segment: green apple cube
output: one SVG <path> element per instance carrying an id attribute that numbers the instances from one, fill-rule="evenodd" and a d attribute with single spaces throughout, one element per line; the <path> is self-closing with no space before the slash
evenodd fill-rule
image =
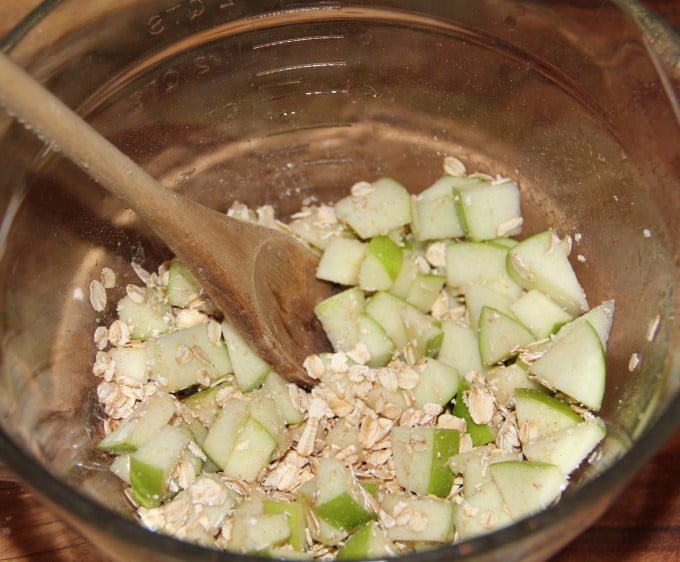
<path id="1" fill-rule="evenodd" d="M 454 519 L 455 503 L 444 499 L 429 497 L 418 497 L 410 495 L 390 494 L 383 498 L 381 506 L 386 513 L 396 519 L 400 513 L 411 512 L 411 518 L 386 530 L 389 540 L 398 541 L 437 543 L 447 543 L 452 541 L 454 534 Z"/>
<path id="2" fill-rule="evenodd" d="M 124 482 L 130 485 L 130 454 L 126 453 L 117 455 L 113 460 L 109 468 L 111 472 Z"/>
<path id="3" fill-rule="evenodd" d="M 408 340 L 408 344 L 413 351 L 416 360 L 425 357 L 437 357 L 443 340 L 443 333 L 440 322 L 431 316 L 420 311 L 414 307 L 408 304 L 401 311 L 402 318 Z"/>
<path id="4" fill-rule="evenodd" d="M 128 294 L 117 303 L 117 311 L 119 319 L 126 324 L 130 331 L 130 339 L 135 340 L 146 340 L 152 337 L 169 332 L 173 327 L 172 307 L 161 300 L 159 295 L 154 291 L 146 290 L 147 299 L 140 303 L 136 302 Z"/>
<path id="5" fill-rule="evenodd" d="M 369 521 L 353 533 L 339 550 L 337 556 L 337 560 L 362 560 L 387 557 L 396 554 L 396 548 L 388 538 L 384 532 L 375 521 Z"/>
<path id="6" fill-rule="evenodd" d="M 516 521 L 545 509 L 551 504 L 558 499 L 567 485 L 567 478 L 558 467 L 552 464 L 532 461 L 506 461 L 489 465 L 489 471 L 503 499 L 505 505 L 512 519 Z"/>
<path id="7" fill-rule="evenodd" d="M 261 424 L 272 436 L 277 437 L 282 433 L 286 426 L 286 422 L 278 408 L 275 399 L 263 388 L 254 392 L 251 396 L 248 406 L 249 416 Z"/>
<path id="8" fill-rule="evenodd" d="M 406 300 L 421 271 L 416 261 L 415 255 L 409 251 L 404 251 L 402 258 L 401 268 L 390 289 L 390 293 L 405 300 Z"/>
<path id="9" fill-rule="evenodd" d="M 605 353 L 599 335 L 589 322 L 580 322 L 568 330 L 566 334 L 552 342 L 541 357 L 529 365 L 529 373 L 545 386 L 561 392 L 595 412 L 601 407 L 605 386 Z"/>
<path id="10" fill-rule="evenodd" d="M 526 290 L 536 289 L 542 292 L 563 308 L 572 316 L 577 316 L 589 309 L 585 293 L 578 280 L 570 262 L 567 254 L 560 240 L 552 230 L 546 230 L 522 241 L 508 251 L 507 268 L 513 279 Z"/>
<path id="11" fill-rule="evenodd" d="M 317 484 L 314 501 L 314 511 L 318 518 L 324 520 L 332 526 L 350 533 L 366 522 L 375 518 L 375 514 L 367 500 L 366 493 L 355 480 L 350 470 L 339 461 L 332 458 L 323 458 L 319 460 L 317 475 Z"/>
<path id="12" fill-rule="evenodd" d="M 254 554 L 261 553 L 274 546 L 282 545 L 288 541 L 291 532 L 288 515 L 284 513 L 264 513 L 247 516 L 235 513 L 229 544 L 230 549 L 238 552 Z"/>
<path id="13" fill-rule="evenodd" d="M 231 325 L 227 321 L 223 321 L 221 325 L 223 335 L 231 361 L 236 382 L 242 392 L 248 392 L 260 386 L 271 369 L 268 363 L 263 360 Z"/>
<path id="14" fill-rule="evenodd" d="M 500 365 L 488 370 L 486 374 L 486 379 L 496 399 L 500 405 L 507 407 L 514 403 L 514 398 L 516 389 L 523 388 L 528 388 L 538 390 L 542 388 L 541 386 L 530 378 L 525 365 L 519 362 L 516 362 L 509 365 Z"/>
<path id="15" fill-rule="evenodd" d="M 290 533 L 287 541 L 293 549 L 299 552 L 304 550 L 306 543 L 306 515 L 303 503 L 271 499 L 264 499 L 264 514 L 283 514 L 287 517 Z"/>
<path id="16" fill-rule="evenodd" d="M 415 239 L 420 242 L 424 241 L 450 239 L 463 237 L 465 233 L 459 218 L 454 199 L 453 188 L 472 183 L 482 183 L 478 178 L 456 177 L 446 175 L 439 179 L 412 199 L 412 229 Z"/>
<path id="17" fill-rule="evenodd" d="M 287 425 L 296 425 L 302 423 L 305 418 L 304 412 L 300 410 L 298 405 L 292 400 L 290 386 L 295 383 L 290 383 L 273 371 L 267 375 L 262 388 L 273 400 L 278 411 Z"/>
<path id="18" fill-rule="evenodd" d="M 515 246 L 520 242 L 512 238 L 504 237 L 500 237 L 492 239 L 486 241 L 489 243 L 506 249 L 509 249 Z"/>
<path id="19" fill-rule="evenodd" d="M 360 339 L 359 317 L 364 314 L 365 304 L 366 299 L 363 291 L 357 287 L 351 287 L 324 300 L 315 307 L 314 311 L 321 324 L 328 339 L 335 351 L 351 351 Z"/>
<path id="20" fill-rule="evenodd" d="M 187 412 L 187 417 L 192 417 L 198 420 L 206 427 L 210 427 L 219 413 L 220 407 L 217 402 L 218 393 L 231 385 L 228 383 L 222 383 L 215 386 L 201 390 L 187 397 L 181 402 L 182 406 Z"/>
<path id="21" fill-rule="evenodd" d="M 404 300 L 388 292 L 379 291 L 369 298 L 366 304 L 365 310 L 368 315 L 381 325 L 387 335 L 394 343 L 397 349 L 403 349 L 409 341 L 409 337 L 402 316 L 402 311 L 409 306 Z"/>
<path id="22" fill-rule="evenodd" d="M 478 447 L 495 441 L 497 436 L 497 432 L 495 428 L 488 424 L 478 424 L 473 420 L 468 407 L 463 398 L 463 394 L 467 387 L 465 383 L 459 390 L 452 413 L 457 417 L 464 419 L 466 423 L 466 431 L 470 436 L 473 446 Z"/>
<path id="23" fill-rule="evenodd" d="M 515 392 L 515 410 L 520 431 L 520 437 L 525 445 L 532 440 L 552 433 L 563 428 L 574 426 L 583 421 L 582 417 L 565 402 L 543 391 L 524 388 L 518 388 Z"/>
<path id="24" fill-rule="evenodd" d="M 147 383 L 149 376 L 145 346 L 133 346 L 131 347 L 116 347 L 109 350 L 109 354 L 111 358 L 115 363 L 115 379 L 130 379 L 143 384 Z"/>
<path id="25" fill-rule="evenodd" d="M 159 506 L 167 490 L 171 476 L 191 438 L 190 434 L 185 428 L 166 425 L 157 432 L 143 445 L 130 455 L 130 480 L 132 495 L 136 502 L 145 507 L 150 508 Z"/>
<path id="26" fill-rule="evenodd" d="M 494 444 L 486 444 L 488 445 L 478 446 L 454 456 L 449 459 L 448 464 L 454 474 L 463 475 L 463 492 L 466 497 L 471 496 L 483 489 L 484 485 L 487 481 L 488 473 L 488 468 L 491 464 L 513 460 L 518 461 L 522 459 L 522 453 L 514 453 L 499 448 Z"/>
<path id="27" fill-rule="evenodd" d="M 222 470 L 226 465 L 238 438 L 239 432 L 245 424 L 248 418 L 248 406 L 247 402 L 240 400 L 229 400 L 219 412 L 214 422 L 209 429 L 208 433 L 202 445 L 203 450 L 209 459 Z"/>
<path id="28" fill-rule="evenodd" d="M 615 308 L 615 304 L 613 300 L 607 300 L 578 317 L 568 324 L 564 324 L 556 336 L 559 338 L 565 335 L 575 326 L 583 322 L 588 322 L 597 332 L 602 344 L 603 349 L 606 349 L 609 336 L 613 322 L 613 317 Z"/>
<path id="29" fill-rule="evenodd" d="M 480 483 L 479 488 L 472 493 L 465 495 L 463 504 L 455 506 L 454 523 L 459 540 L 466 540 L 512 524 L 512 519 L 504 506 L 503 499 L 490 475 L 486 475 Z"/>
<path id="30" fill-rule="evenodd" d="M 191 272 L 182 262 L 177 259 L 173 259 L 168 272 L 167 299 L 169 304 L 176 307 L 187 307 L 202 295 L 203 289 L 199 282 Z"/>
<path id="31" fill-rule="evenodd" d="M 457 370 L 442 361 L 431 358 L 424 358 L 416 364 L 415 368 L 419 375 L 419 380 L 417 386 L 411 390 L 414 408 L 422 409 L 427 403 L 435 403 L 444 406 L 448 404 L 458 391 L 461 380 L 461 377 Z"/>
<path id="32" fill-rule="evenodd" d="M 600 418 L 594 418 L 586 420 L 574 425 L 564 427 L 552 433 L 543 435 L 523 445 L 523 450 L 527 459 L 531 461 L 551 463 L 557 466 L 563 474 L 568 475 L 581 465 L 581 464 L 604 438 L 606 434 L 606 426 Z"/>
<path id="33" fill-rule="evenodd" d="M 159 390 L 138 405 L 130 416 L 122 420 L 116 429 L 101 440 L 96 447 L 102 450 L 120 453 L 133 452 L 150 440 L 153 436 L 171 420 L 176 411 L 176 401 L 174 397 L 167 393 Z"/>
<path id="34" fill-rule="evenodd" d="M 403 250 L 389 236 L 376 236 L 370 240 L 366 246 L 366 255 L 360 267 L 358 284 L 364 291 L 388 290 L 392 286 L 400 271 L 403 258 Z"/>
<path id="35" fill-rule="evenodd" d="M 509 306 L 514 302 L 507 294 L 501 293 L 486 285 L 482 284 L 470 284 L 464 290 L 468 320 L 473 330 L 479 329 L 479 322 L 482 310 L 485 307 L 492 308 L 510 317 L 515 318 Z"/>
<path id="36" fill-rule="evenodd" d="M 245 424 L 239 431 L 231 452 L 223 468 L 223 472 L 226 476 L 243 480 L 247 482 L 255 482 L 269 462 L 277 445 L 277 439 L 259 422 L 252 418 L 248 418 Z"/>
<path id="37" fill-rule="evenodd" d="M 323 280 L 349 286 L 358 284 L 360 279 L 360 273 L 362 264 L 367 254 L 367 245 L 359 240 L 341 237 L 331 239 L 320 258 L 316 274 L 317 278 Z"/>
<path id="38" fill-rule="evenodd" d="M 440 293 L 446 281 L 446 277 L 442 275 L 423 273 L 418 273 L 405 298 L 406 301 L 414 306 L 422 312 L 429 312 Z"/>
<path id="39" fill-rule="evenodd" d="M 437 358 L 441 361 L 453 367 L 464 377 L 470 373 L 475 372 L 482 372 L 483 368 L 479 348 L 478 335 L 469 325 L 453 320 L 444 320 L 442 324 L 443 338 Z"/>
<path id="40" fill-rule="evenodd" d="M 522 218 L 520 207 L 520 197 L 519 188 L 516 182 L 508 180 L 503 182 L 481 182 L 463 187 L 454 188 L 454 198 L 457 210 L 467 236 L 472 240 L 478 241 L 494 239 L 504 235 L 512 236 L 521 233 Z"/>
<path id="41" fill-rule="evenodd" d="M 515 356 L 521 348 L 535 340 L 534 335 L 517 320 L 495 309 L 484 306 L 481 311 L 479 323 L 479 346 L 482 363 L 486 368 Z"/>
<path id="42" fill-rule="evenodd" d="M 391 359 L 395 352 L 395 344 L 387 335 L 383 327 L 371 317 L 366 314 L 361 314 L 358 319 L 359 341 L 367 347 L 370 357 L 367 363 L 370 367 L 378 367 L 386 365 Z"/>
<path id="43" fill-rule="evenodd" d="M 385 235 L 411 222 L 411 209 L 410 194 L 402 185 L 390 178 L 382 178 L 361 189 L 354 189 L 353 194 L 338 201 L 335 205 L 336 216 L 341 221 L 348 225 L 363 239 L 367 239 L 380 235 Z"/>
<path id="44" fill-rule="evenodd" d="M 397 426 L 391 429 L 391 438 L 393 450 L 393 456 L 397 482 L 406 489 L 422 496 L 431 495 L 439 497 L 447 497 L 451 490 L 454 476 L 448 465 L 448 459 L 458 453 L 460 435 L 458 430 L 430 427 L 409 427 Z"/>
<path id="45" fill-rule="evenodd" d="M 152 377 L 159 381 L 164 389 L 170 392 L 186 389 L 197 384 L 200 372 L 206 374 L 212 381 L 230 374 L 233 370 L 230 356 L 224 343 L 221 339 L 216 343 L 211 339 L 209 323 L 205 322 L 194 326 L 182 329 L 148 340 L 146 344 L 146 355 L 150 373 Z"/>
<path id="46" fill-rule="evenodd" d="M 545 294 L 535 289 L 531 289 L 510 305 L 509 308 L 513 315 L 533 333 L 537 339 L 541 339 L 546 338 L 557 332 L 562 325 L 573 320 L 573 316 L 568 313 Z"/>
<path id="47" fill-rule="evenodd" d="M 452 289 L 464 292 L 466 286 L 473 284 L 483 284 L 514 299 L 519 297 L 522 293 L 522 287 L 511 278 L 506 266 L 508 250 L 496 244 L 466 241 L 467 242 L 449 242 L 446 247 L 446 267 L 447 285 Z"/>

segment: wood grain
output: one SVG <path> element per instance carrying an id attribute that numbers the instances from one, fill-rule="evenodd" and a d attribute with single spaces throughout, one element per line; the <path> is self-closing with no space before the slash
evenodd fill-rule
<path id="1" fill-rule="evenodd" d="M 553 558 L 552 562 L 614 562 L 651 562 L 680 560 L 680 432 L 678 432 L 655 458 L 644 468 L 631 485 L 599 522 Z M 107 562 L 93 546 L 41 505 L 35 497 L 18 483 L 0 482 L 0 562 Z M 38 4 L 39 0 L 0 1 L 0 36 L 4 35 L 21 17 Z M 658 0 L 646 2 L 680 28 L 680 0 Z"/>

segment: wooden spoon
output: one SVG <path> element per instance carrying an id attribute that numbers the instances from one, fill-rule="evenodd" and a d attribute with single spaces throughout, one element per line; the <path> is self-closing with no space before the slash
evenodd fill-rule
<path id="1" fill-rule="evenodd" d="M 166 189 L 0 51 L 0 101 L 8 111 L 54 149 L 62 152 L 101 185 L 122 200 L 161 237 L 174 254 L 190 269 L 228 320 L 278 373 L 290 381 L 309 387 L 316 382 L 308 376 L 302 366 L 305 356 L 329 349 L 329 344 L 313 314 L 313 306 L 333 293 L 331 286 L 314 278 L 318 260 L 310 250 L 288 234 L 226 216 Z"/>

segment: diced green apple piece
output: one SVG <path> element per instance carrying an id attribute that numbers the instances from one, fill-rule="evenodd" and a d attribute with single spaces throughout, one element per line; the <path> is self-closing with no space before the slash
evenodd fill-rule
<path id="1" fill-rule="evenodd" d="M 471 284 L 464 288 L 465 301 L 469 323 L 473 330 L 479 329 L 479 322 L 482 310 L 485 307 L 492 308 L 510 317 L 515 318 L 509 306 L 514 302 L 507 294 L 501 293 L 486 285 L 482 284 Z"/>
<path id="2" fill-rule="evenodd" d="M 446 266 L 447 284 L 450 288 L 459 290 L 463 292 L 466 286 L 473 284 L 483 284 L 514 299 L 519 297 L 522 293 L 522 287 L 515 282 L 509 275 L 506 265 L 508 250 L 496 244 L 466 241 L 448 243 L 446 247 Z"/>
<path id="3" fill-rule="evenodd" d="M 419 375 L 419 380 L 417 386 L 411 390 L 414 407 L 421 409 L 428 403 L 435 403 L 444 406 L 450 402 L 457 392 L 461 381 L 461 377 L 456 369 L 439 360 L 431 358 L 424 358 L 416 364 L 415 368 Z"/>
<path id="4" fill-rule="evenodd" d="M 378 367 L 386 365 L 394 355 L 395 349 L 395 344 L 387 335 L 383 327 L 376 321 L 366 314 L 361 314 L 358 318 L 359 342 L 365 344 L 370 356 L 370 358 L 367 363 L 370 367 Z"/>
<path id="5" fill-rule="evenodd" d="M 278 411 L 287 425 L 296 425 L 303 422 L 305 418 L 304 412 L 300 410 L 298 405 L 292 400 L 290 388 L 293 383 L 290 383 L 273 371 L 267 375 L 262 388 L 273 400 Z"/>
<path id="6" fill-rule="evenodd" d="M 458 453 L 460 436 L 458 430 L 430 427 L 410 427 L 396 426 L 391 431 L 393 454 L 397 482 L 404 488 L 421 496 L 432 495 L 440 497 L 447 497 L 453 484 L 453 475 L 447 463 L 448 459 Z"/>
<path id="7" fill-rule="evenodd" d="M 560 240 L 552 230 L 547 230 L 524 240 L 508 251 L 507 266 L 509 273 L 518 284 L 527 290 L 536 289 L 547 295 L 571 315 L 576 316 L 588 310 L 588 305 L 585 293 L 578 280 L 570 262 L 567 254 Z"/>
<path id="8" fill-rule="evenodd" d="M 335 351 L 350 351 L 360 339 L 359 316 L 364 314 L 365 298 L 363 291 L 357 287 L 351 287 L 324 300 L 315 307 L 314 311 L 322 326 L 326 335 Z"/>
<path id="9" fill-rule="evenodd" d="M 362 560 L 387 557 L 396 553 L 396 548 L 388 538 L 385 533 L 375 521 L 369 521 L 353 533 L 339 550 L 337 556 L 337 560 Z"/>
<path id="10" fill-rule="evenodd" d="M 615 307 L 614 300 L 607 300 L 578 317 L 568 324 L 564 324 L 556 336 L 559 338 L 565 335 L 575 326 L 582 322 L 586 322 L 590 323 L 599 335 L 603 349 L 606 349 L 609 336 L 613 322 L 613 318 Z"/>
<path id="11" fill-rule="evenodd" d="M 507 365 L 500 365 L 489 370 L 486 374 L 486 379 L 497 401 L 503 406 L 508 406 L 512 404 L 514 400 L 515 390 L 521 388 L 527 388 L 540 390 L 542 387 L 529 377 L 526 366 L 518 362 Z"/>
<path id="12" fill-rule="evenodd" d="M 287 514 L 283 513 L 264 513 L 247 516 L 238 516 L 235 512 L 229 544 L 229 548 L 238 552 L 255 554 L 263 552 L 272 547 L 282 545 L 288 541 L 291 531 Z"/>
<path id="13" fill-rule="evenodd" d="M 523 295 L 510 305 L 510 310 L 536 337 L 536 339 L 543 339 L 557 332 L 562 325 L 571 321 L 573 317 L 546 295 L 536 289 L 532 289 Z"/>
<path id="14" fill-rule="evenodd" d="M 533 440 L 552 433 L 560 429 L 575 426 L 584 419 L 566 403 L 559 399 L 543 391 L 524 388 L 518 388 L 515 392 L 515 408 L 520 436 L 524 445 Z"/>
<path id="15" fill-rule="evenodd" d="M 120 454 L 115 457 L 111 463 L 110 468 L 111 472 L 123 481 L 128 484 L 130 484 L 130 454 L 126 453 L 124 454 Z"/>
<path id="16" fill-rule="evenodd" d="M 600 418 L 592 418 L 571 426 L 564 427 L 552 433 L 546 434 L 523 445 L 523 451 L 527 459 L 533 461 L 550 463 L 556 465 L 564 475 L 568 475 L 580 465 L 604 438 L 606 433 L 606 426 Z"/>
<path id="17" fill-rule="evenodd" d="M 147 366 L 146 349 L 142 346 L 133 346 L 129 347 L 115 347 L 109 350 L 109 354 L 111 358 L 115 363 L 115 378 L 120 379 L 124 378 L 131 379 L 143 384 L 148 382 L 149 374 Z"/>
<path id="18" fill-rule="evenodd" d="M 157 379 L 162 387 L 170 392 L 181 390 L 197 384 L 199 372 L 204 372 L 212 381 L 232 373 L 232 364 L 227 348 L 221 338 L 214 344 L 209 333 L 209 323 L 205 322 L 191 327 L 185 328 L 148 340 L 146 344 L 146 355 L 151 376 Z"/>
<path id="19" fill-rule="evenodd" d="M 358 240 L 349 238 L 338 237 L 333 239 L 329 242 L 322 255 L 316 273 L 317 278 L 323 280 L 349 286 L 358 284 L 360 279 L 360 273 L 362 264 L 367 254 L 367 245 Z"/>
<path id="20" fill-rule="evenodd" d="M 284 514 L 288 519 L 290 533 L 287 541 L 294 550 L 299 551 L 303 551 L 306 545 L 306 519 L 305 508 L 302 503 L 271 499 L 264 499 L 264 514 Z"/>
<path id="21" fill-rule="evenodd" d="M 418 276 L 421 272 L 414 255 L 412 252 L 403 252 L 401 268 L 390 289 L 390 293 L 405 300 L 406 300 Z"/>
<path id="22" fill-rule="evenodd" d="M 512 518 L 516 521 L 545 509 L 552 503 L 559 498 L 567 483 L 566 477 L 558 467 L 552 464 L 530 461 L 506 461 L 489 465 L 489 471 L 497 487 Z"/>
<path id="23" fill-rule="evenodd" d="M 170 266 L 168 273 L 167 299 L 169 304 L 176 307 L 186 307 L 202 295 L 203 289 L 199 282 L 191 272 L 182 262 L 177 259 L 173 259 Z"/>
<path id="24" fill-rule="evenodd" d="M 390 178 L 381 178 L 365 188 L 353 190 L 353 194 L 338 201 L 335 206 L 336 215 L 338 219 L 347 224 L 363 239 L 368 239 L 378 235 L 385 235 L 411 222 L 411 205 L 409 193 L 402 185 Z"/>
<path id="25" fill-rule="evenodd" d="M 99 442 L 97 448 L 112 452 L 133 452 L 150 440 L 153 436 L 171 420 L 176 410 L 176 400 L 169 394 L 159 390 L 144 401 L 138 404 L 132 414 L 123 420 L 114 431 L 110 433 Z"/>
<path id="26" fill-rule="evenodd" d="M 422 312 L 429 312 L 440 293 L 444 285 L 446 280 L 445 276 L 435 274 L 423 273 L 418 273 L 405 298 L 406 301 L 414 306 Z"/>
<path id="27" fill-rule="evenodd" d="M 169 332 L 173 326 L 172 307 L 161 300 L 157 292 L 146 289 L 147 298 L 142 302 L 137 302 L 127 295 L 118 302 L 117 309 L 119 319 L 126 324 L 130 331 L 130 338 L 134 340 L 146 340 L 152 337 Z"/>
<path id="28" fill-rule="evenodd" d="M 229 400 L 219 412 L 204 441 L 202 447 L 209 459 L 213 462 L 221 469 L 225 467 L 228 461 L 238 437 L 239 431 L 245 424 L 248 418 L 248 406 L 247 402 L 240 400 Z"/>
<path id="29" fill-rule="evenodd" d="M 549 388 L 562 392 L 577 402 L 595 411 L 601 407 L 605 385 L 605 355 L 599 335 L 589 322 L 580 322 L 568 330 L 566 334 L 552 342 L 541 357 L 529 365 L 529 373 Z"/>
<path id="30" fill-rule="evenodd" d="M 489 367 L 516 355 L 519 349 L 535 340 L 534 335 L 517 320 L 493 308 L 483 307 L 480 315 L 479 326 L 479 346 L 482 363 L 485 367 Z"/>
<path id="31" fill-rule="evenodd" d="M 227 321 L 223 321 L 221 327 L 231 361 L 235 378 L 238 385 L 242 392 L 248 392 L 261 385 L 267 375 L 271 370 L 269 364 L 262 359 L 243 338 Z"/>
<path id="32" fill-rule="evenodd" d="M 522 218 L 520 208 L 520 195 L 518 186 L 516 182 L 508 180 L 503 182 L 481 182 L 464 187 L 454 188 L 454 198 L 457 210 L 467 236 L 472 240 L 478 241 L 494 239 L 501 236 L 512 236 L 521 233 Z"/>
<path id="33" fill-rule="evenodd" d="M 464 377 L 470 373 L 475 372 L 482 372 L 483 368 L 479 348 L 478 334 L 468 325 L 454 320 L 445 320 L 442 324 L 443 338 L 437 358 L 441 361 L 453 367 Z"/>
<path id="34" fill-rule="evenodd" d="M 418 242 L 433 240 L 439 240 L 462 237 L 465 233 L 459 218 L 454 199 L 453 189 L 465 184 L 480 183 L 480 180 L 463 177 L 444 176 L 412 199 L 412 228 L 415 238 Z"/>
<path id="35" fill-rule="evenodd" d="M 252 418 L 248 418 L 244 426 L 240 430 L 233 448 L 223 469 L 224 474 L 229 477 L 236 478 L 249 482 L 254 482 L 269 462 L 277 444 L 276 438 L 260 423 Z"/>
<path id="36" fill-rule="evenodd" d="M 222 383 L 217 385 L 197 392 L 189 396 L 182 401 L 182 407 L 188 410 L 188 415 L 197 419 L 206 427 L 210 427 L 213 423 L 220 410 L 217 400 L 218 393 L 226 387 L 230 386 L 229 383 Z"/>
<path id="37" fill-rule="evenodd" d="M 366 291 L 387 290 L 391 288 L 400 271 L 403 259 L 403 250 L 390 237 L 381 235 L 372 238 L 366 246 L 366 255 L 361 265 L 359 273 L 359 286 Z"/>
<path id="38" fill-rule="evenodd" d="M 455 504 L 448 500 L 432 497 L 418 497 L 410 495 L 390 494 L 384 497 L 382 501 L 382 508 L 389 515 L 396 519 L 399 514 L 405 512 L 411 513 L 410 518 L 399 518 L 405 522 L 396 524 L 385 531 L 389 539 L 396 541 L 437 543 L 449 543 L 454 537 L 454 518 Z"/>
<path id="39" fill-rule="evenodd" d="M 319 460 L 317 475 L 317 485 L 314 497 L 314 511 L 317 516 L 331 525 L 350 533 L 376 516 L 366 498 L 367 494 L 356 481 L 350 470 L 339 461 L 332 458 L 323 458 Z"/>
<path id="40" fill-rule="evenodd" d="M 155 507 L 159 506 L 167 490 L 171 474 L 178 463 L 191 438 L 190 434 L 185 428 L 166 425 L 157 432 L 130 456 L 130 480 L 133 499 L 144 507 Z"/>

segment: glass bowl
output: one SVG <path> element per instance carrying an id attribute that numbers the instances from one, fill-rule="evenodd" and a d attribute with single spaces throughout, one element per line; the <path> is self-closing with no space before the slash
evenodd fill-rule
<path id="1" fill-rule="evenodd" d="M 417 193 L 440 175 L 443 155 L 457 156 L 471 170 L 505 175 L 520 181 L 526 235 L 550 226 L 577 239 L 577 251 L 588 259 L 573 264 L 592 301 L 616 298 L 617 312 L 609 346 L 607 394 L 601 413 L 609 428 L 597 462 L 580 471 L 562 501 L 542 513 L 483 537 L 402 558 L 406 560 L 544 560 L 592 524 L 680 424 L 678 295 L 680 183 L 677 37 L 634 2 L 459 0 L 455 2 L 412 0 L 97 0 L 44 1 L 5 41 L 3 49 L 124 151 L 170 188 L 223 211 L 235 200 L 251 205 L 270 203 L 284 219 L 312 195 L 319 201 L 334 201 L 356 181 L 389 174 Z M 91 368 L 95 352 L 91 334 L 111 313 L 93 314 L 86 297 L 87 285 L 106 265 L 132 280 L 131 258 L 152 267 L 168 256 L 167 248 L 131 212 L 3 113 L 0 117 L 0 292 L 0 455 L 9 468 L 61 516 L 114 560 L 246 560 L 248 556 L 217 552 L 149 532 L 135 523 L 119 483 L 94 447 L 102 431 Z"/>

